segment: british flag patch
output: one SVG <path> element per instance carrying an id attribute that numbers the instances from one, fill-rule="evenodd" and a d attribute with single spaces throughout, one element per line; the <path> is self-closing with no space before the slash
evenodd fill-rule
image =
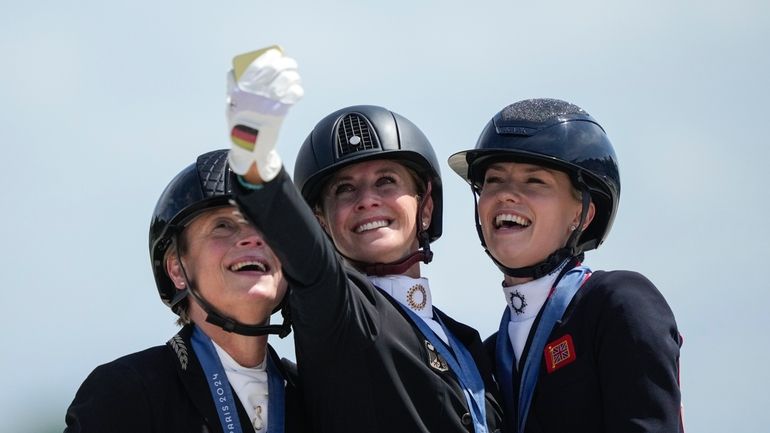
<path id="1" fill-rule="evenodd" d="M 576 358 L 574 344 L 571 335 L 567 334 L 547 344 L 544 351 L 544 354 L 547 370 L 549 374 L 573 362 Z"/>

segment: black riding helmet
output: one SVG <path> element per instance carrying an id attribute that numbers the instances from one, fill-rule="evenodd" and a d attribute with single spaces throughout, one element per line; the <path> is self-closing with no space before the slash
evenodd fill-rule
<path id="1" fill-rule="evenodd" d="M 288 308 L 283 308 L 284 321 L 283 325 L 250 325 L 240 323 L 220 312 L 202 297 L 184 272 L 187 283 L 184 290 L 177 289 L 173 282 L 167 274 L 165 266 L 165 255 L 170 246 L 179 244 L 174 242 L 184 229 L 186 225 L 202 212 L 217 207 L 227 206 L 232 198 L 230 183 L 232 178 L 232 174 L 227 163 L 227 150 L 217 150 L 200 155 L 195 162 L 184 169 L 172 179 L 161 195 L 154 210 L 149 231 L 149 245 L 151 264 L 157 287 L 161 300 L 178 315 L 183 302 L 189 293 L 193 295 L 208 315 L 206 320 L 228 331 L 244 335 L 254 335 L 277 334 L 283 337 L 290 332 L 290 322 L 288 316 Z"/>
<path id="2" fill-rule="evenodd" d="M 348 107 L 334 112 L 322 119 L 314 128 L 301 146 L 295 162 L 294 181 L 303 196 L 310 206 L 314 207 L 318 204 L 323 187 L 337 171 L 351 164 L 371 160 L 382 159 L 395 160 L 414 170 L 428 186 L 434 205 L 429 228 L 424 232 L 418 224 L 418 235 L 422 249 L 430 254 L 429 243 L 439 238 L 442 233 L 442 186 L 438 161 L 429 140 L 415 124 L 398 114 L 379 106 L 361 105 Z"/>
<path id="3" fill-rule="evenodd" d="M 594 219 L 585 231 L 576 230 L 561 254 L 522 272 L 504 267 L 492 257 L 505 274 L 516 276 L 541 276 L 555 268 L 566 257 L 580 255 L 585 251 L 597 248 L 604 240 L 609 232 L 617 211 L 620 194 L 620 179 L 617 159 L 613 147 L 601 125 L 580 107 L 558 99 L 530 99 L 511 104 L 495 115 L 484 128 L 474 149 L 456 153 L 449 158 L 449 166 L 470 184 L 476 197 L 482 185 L 486 169 L 491 163 L 499 161 L 512 161 L 537 164 L 565 172 L 570 178 L 574 187 L 583 194 L 583 220 L 587 211 L 588 200 L 593 201 L 596 209 Z M 482 244 L 486 247 L 477 216 L 476 222 Z"/>

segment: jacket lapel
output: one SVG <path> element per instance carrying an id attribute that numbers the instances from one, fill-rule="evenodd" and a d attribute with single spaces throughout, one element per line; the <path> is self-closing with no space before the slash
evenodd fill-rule
<path id="1" fill-rule="evenodd" d="M 203 370 L 195 353 L 190 340 L 192 335 L 193 325 L 187 325 L 166 343 L 170 353 L 176 360 L 177 373 L 186 390 L 188 395 L 198 410 L 202 414 L 212 433 L 224 433 L 222 429 L 216 409 L 212 401 L 211 392 L 205 378 Z"/>

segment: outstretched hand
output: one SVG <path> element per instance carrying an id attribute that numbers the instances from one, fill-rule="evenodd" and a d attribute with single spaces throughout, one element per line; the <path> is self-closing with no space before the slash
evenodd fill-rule
<path id="1" fill-rule="evenodd" d="M 233 68 L 228 74 L 227 117 L 232 144 L 229 154 L 229 163 L 232 170 L 239 175 L 245 175 L 247 181 L 255 183 L 268 182 L 277 175 L 281 167 L 281 159 L 275 149 L 278 133 L 284 118 L 290 107 L 300 99 L 304 93 L 295 60 L 284 55 L 280 47 L 274 46 L 236 56 L 233 60 Z"/>

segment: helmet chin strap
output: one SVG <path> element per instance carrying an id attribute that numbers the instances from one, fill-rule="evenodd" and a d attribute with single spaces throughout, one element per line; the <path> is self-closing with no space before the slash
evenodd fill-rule
<path id="1" fill-rule="evenodd" d="M 176 242 L 176 249 L 177 259 L 180 265 L 181 270 L 186 283 L 187 290 L 195 299 L 207 315 L 205 321 L 219 327 L 228 332 L 246 336 L 258 336 L 272 334 L 278 335 L 281 339 L 285 337 L 291 332 L 291 320 L 288 306 L 286 304 L 286 295 L 276 309 L 281 309 L 283 320 L 282 325 L 245 324 L 234 319 L 224 314 L 206 300 L 199 292 L 193 282 L 189 279 L 185 268 L 182 262 L 178 247 L 178 242 Z"/>
<path id="2" fill-rule="evenodd" d="M 411 254 L 402 260 L 397 262 L 385 263 L 365 263 L 348 259 L 355 267 L 362 270 L 368 275 L 378 276 L 393 275 L 400 275 L 404 273 L 415 264 L 420 262 L 429 263 L 432 261 L 433 253 L 430 249 L 429 242 L 424 242 L 420 240 L 422 247 L 417 251 Z"/>
<path id="3" fill-rule="evenodd" d="M 508 267 L 495 258 L 489 250 L 487 246 L 484 238 L 478 210 L 478 192 L 476 188 L 471 187 L 474 198 L 474 206 L 477 234 L 485 251 L 495 264 L 505 275 L 515 278 L 527 278 L 538 279 L 551 273 L 559 267 L 566 260 L 572 258 L 576 258 L 581 262 L 583 258 L 582 251 L 578 251 L 577 243 L 583 231 L 583 227 L 590 205 L 590 195 L 587 188 L 582 180 L 582 177 L 579 172 L 577 176 L 579 185 L 581 185 L 582 209 L 579 223 L 568 239 L 565 246 L 556 250 L 548 256 L 545 260 L 530 266 L 515 268 Z"/>
<path id="4" fill-rule="evenodd" d="M 416 236 L 419 242 L 419 249 L 400 261 L 387 263 L 366 263 L 346 258 L 356 268 L 362 270 L 365 274 L 374 276 L 397 275 L 403 274 L 415 264 L 422 261 L 426 264 L 430 263 L 433 257 L 433 253 L 430 248 L 430 236 L 427 230 L 428 227 L 423 227 L 420 221 L 426 205 L 426 197 L 430 197 L 432 189 L 432 182 L 428 180 L 425 194 L 421 197 L 418 205 L 417 218 L 417 231 Z"/>

